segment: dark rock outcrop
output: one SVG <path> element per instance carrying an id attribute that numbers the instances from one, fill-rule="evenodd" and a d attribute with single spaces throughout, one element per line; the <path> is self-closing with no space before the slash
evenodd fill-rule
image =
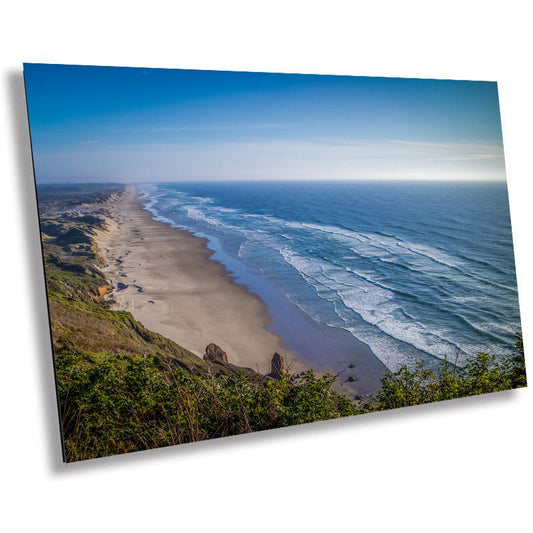
<path id="1" fill-rule="evenodd" d="M 203 357 L 203 359 L 207 361 L 218 362 L 222 362 L 227 363 L 228 361 L 227 355 L 217 344 L 211 343 L 206 347 L 206 351 Z"/>
<path id="2" fill-rule="evenodd" d="M 274 353 L 271 362 L 271 370 L 268 376 L 276 379 L 280 379 L 282 375 L 285 371 L 285 361 L 278 353 Z"/>

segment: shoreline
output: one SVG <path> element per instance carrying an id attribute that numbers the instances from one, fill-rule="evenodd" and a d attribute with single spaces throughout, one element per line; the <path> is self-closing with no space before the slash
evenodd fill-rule
<path id="1" fill-rule="evenodd" d="M 136 189 L 129 185 L 118 198 L 105 205 L 109 212 L 106 230 L 97 231 L 96 241 L 105 264 L 101 269 L 113 287 L 111 295 L 115 301 L 114 309 L 129 311 L 146 327 L 165 336 L 202 358 L 209 343 L 216 343 L 227 353 L 229 362 L 267 374 L 270 370 L 270 362 L 275 351 L 283 356 L 294 373 L 308 369 L 284 344 L 279 336 L 268 329 L 273 320 L 265 303 L 243 285 L 236 283 L 221 264 L 211 259 L 213 252 L 206 247 L 206 240 L 183 230 L 153 219 L 151 213 L 145 210 Z"/>
<path id="2" fill-rule="evenodd" d="M 236 280 L 222 263 L 214 259 L 215 252 L 207 246 L 208 240 L 188 231 L 153 219 L 134 186 L 128 186 L 116 199 L 107 203 L 107 230 L 97 232 L 96 241 L 105 264 L 102 270 L 113 286 L 114 308 L 131 312 L 146 327 L 169 338 L 201 358 L 207 345 L 212 342 L 220 346 L 227 354 L 229 362 L 267 374 L 275 351 L 284 357 L 291 374 L 311 369 L 319 373 L 345 371 L 333 386 L 336 390 L 351 397 L 375 392 L 386 369 L 368 346 L 347 333 L 318 326 L 306 315 L 288 302 L 275 304 L 276 317 L 272 317 L 269 307 L 273 303 L 264 299 Z M 330 354 L 330 360 L 324 361 L 324 353 Z"/>

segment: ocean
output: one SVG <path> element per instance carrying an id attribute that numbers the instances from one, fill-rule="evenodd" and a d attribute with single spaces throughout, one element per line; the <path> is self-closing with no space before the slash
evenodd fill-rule
<path id="1" fill-rule="evenodd" d="M 520 320 L 506 183 L 487 182 L 262 182 L 190 182 L 146 184 L 139 187 L 145 206 L 157 219 L 207 239 L 214 259 L 222 263 L 233 277 L 263 299 L 273 319 L 271 329 L 281 336 L 286 346 L 313 367 L 339 370 L 356 360 L 357 347 L 363 341 L 389 370 L 397 370 L 401 364 L 411 365 L 420 358 L 431 365 L 445 357 L 459 364 L 479 352 L 504 354 L 512 352 Z"/>

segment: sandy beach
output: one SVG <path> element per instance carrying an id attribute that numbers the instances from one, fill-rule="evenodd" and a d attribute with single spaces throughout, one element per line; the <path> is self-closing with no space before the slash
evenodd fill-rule
<path id="1" fill-rule="evenodd" d="M 212 252 L 205 247 L 205 240 L 151 218 L 151 214 L 144 210 L 134 187 L 127 187 L 124 193 L 108 203 L 106 207 L 110 213 L 107 230 L 97 232 L 97 243 L 105 262 L 102 269 L 114 288 L 112 295 L 116 302 L 115 308 L 129 311 L 145 326 L 167 337 L 201 357 L 209 343 L 216 343 L 226 352 L 231 363 L 252 368 L 262 373 L 269 372 L 271 356 L 276 352 L 285 357 L 292 371 L 299 371 L 306 368 L 291 351 L 286 348 L 279 336 L 268 329 L 271 319 L 267 308 L 261 299 L 231 279 L 222 265 L 210 258 Z"/>

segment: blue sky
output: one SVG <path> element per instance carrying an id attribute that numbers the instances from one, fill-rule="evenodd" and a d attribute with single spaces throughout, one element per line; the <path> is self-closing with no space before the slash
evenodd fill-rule
<path id="1" fill-rule="evenodd" d="M 24 71 L 37 182 L 106 181 L 137 182 L 167 180 L 268 179 L 456 179 L 505 180 L 501 129 L 496 82 L 485 82 L 182 70 L 25 64 Z"/>

